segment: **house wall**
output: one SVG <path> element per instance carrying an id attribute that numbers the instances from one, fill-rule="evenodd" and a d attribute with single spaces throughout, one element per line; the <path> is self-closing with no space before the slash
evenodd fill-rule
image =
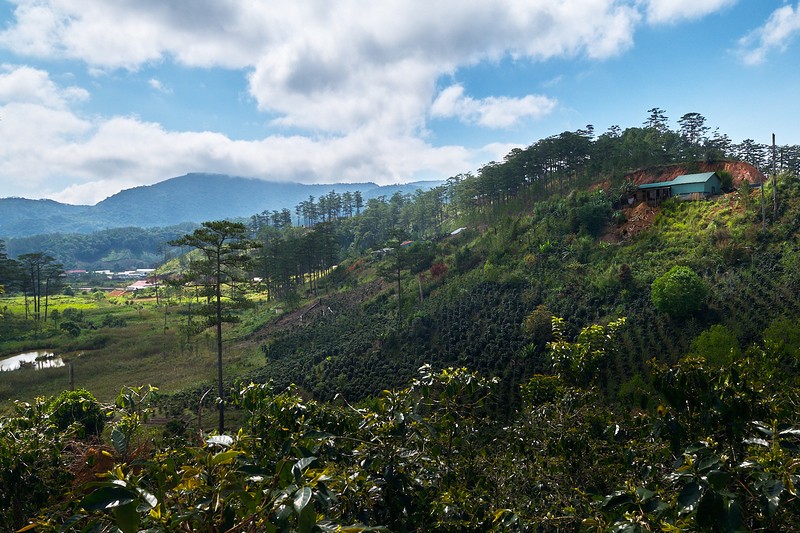
<path id="1" fill-rule="evenodd" d="M 705 188 L 703 183 L 687 183 L 689 184 L 673 185 L 672 190 L 674 196 L 679 196 L 690 195 L 694 193 L 705 193 Z"/>
<path id="2" fill-rule="evenodd" d="M 702 183 L 697 183 L 677 184 L 672 186 L 672 192 L 674 196 L 685 196 L 697 194 L 703 194 L 707 196 L 720 193 L 720 188 L 721 182 L 716 176 L 712 176 L 711 178 Z"/>

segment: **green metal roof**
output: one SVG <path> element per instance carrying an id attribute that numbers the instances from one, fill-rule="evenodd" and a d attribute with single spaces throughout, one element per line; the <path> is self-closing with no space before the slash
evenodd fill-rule
<path id="1" fill-rule="evenodd" d="M 704 183 L 708 181 L 716 172 L 705 172 L 707 173 L 690 174 L 679 176 L 672 180 L 671 179 L 670 185 L 676 185 L 694 183 Z"/>
<path id="2" fill-rule="evenodd" d="M 643 184 L 638 186 L 638 189 L 665 188 L 667 188 L 671 186 L 672 182 L 671 181 L 667 181 L 665 182 L 656 182 L 647 184 Z"/>
<path id="3" fill-rule="evenodd" d="M 640 185 L 637 187 L 640 189 L 663 188 L 670 187 L 674 185 L 681 185 L 693 183 L 706 183 L 716 172 L 705 172 L 707 173 L 688 174 L 679 176 L 670 181 L 658 182 Z"/>

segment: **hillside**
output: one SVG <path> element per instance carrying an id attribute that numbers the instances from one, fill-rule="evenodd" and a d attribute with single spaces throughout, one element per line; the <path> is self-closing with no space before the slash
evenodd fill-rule
<path id="1" fill-rule="evenodd" d="M 93 206 L 78 206 L 63 204 L 49 200 L 31 200 L 12 198 L 0 199 L 0 238 L 5 239 L 52 233 L 84 233 L 120 227 L 136 227 L 147 228 L 173 226 L 184 223 L 228 218 L 247 217 L 266 211 L 288 209 L 293 212 L 296 205 L 310 196 L 318 197 L 334 190 L 339 193 L 361 191 L 364 200 L 381 196 L 388 197 L 398 191 L 406 193 L 419 189 L 425 190 L 437 186 L 440 182 L 421 182 L 399 185 L 379 186 L 373 183 L 344 184 L 302 184 L 269 182 L 253 179 L 213 174 L 187 174 L 152 185 L 139 187 L 122 191 Z"/>
<path id="2" fill-rule="evenodd" d="M 216 258 L 210 248 L 171 259 L 158 271 L 165 283 L 135 293 L 48 295 L 47 279 L 28 295 L 12 276 L 0 321 L 0 349 L 10 354 L 25 347 L 60 348 L 83 390 L 64 393 L 64 368 L 9 372 L 0 383 L 0 399 L 28 398 L 0 421 L 0 456 L 9 471 L 26 474 L 19 483 L 0 483 L 0 502 L 28 502 L 0 507 L 13 532 L 31 524 L 46 532 L 66 529 L 287 531 L 291 530 L 492 531 L 792 531 L 800 521 L 800 388 L 800 286 L 800 179 L 792 167 L 784 168 L 759 191 L 744 187 L 692 201 L 672 197 L 656 205 L 630 204 L 630 168 L 650 169 L 638 179 L 694 172 L 712 158 L 682 161 L 687 145 L 665 160 L 663 152 L 625 152 L 626 138 L 643 133 L 638 129 L 596 139 L 564 132 L 429 191 L 374 200 L 353 214 L 323 197 L 300 206 L 301 225 L 283 223 L 280 217 L 252 216 L 250 225 L 207 224 L 237 243 L 226 257 L 239 263 L 243 247 L 252 261 L 226 278 L 209 275 Z M 187 247 L 201 247 L 209 232 L 193 232 Z M 607 159 L 613 154 L 639 153 L 635 160 Z"/>
<path id="3" fill-rule="evenodd" d="M 143 298 L 129 300 L 139 306 L 135 350 L 126 347 L 124 321 L 137 321 L 132 305 L 112 305 L 102 323 L 86 319 L 73 346 L 84 354 L 73 363 L 84 383 L 93 368 L 114 376 L 109 385 L 143 378 L 136 365 L 150 369 L 149 382 L 164 388 L 158 398 L 146 387 L 123 388 L 114 408 L 110 442 L 98 448 L 101 405 L 85 390 L 67 394 L 54 403 L 22 404 L 17 415 L 0 422 L 0 442 L 14 438 L 15 454 L 5 454 L 9 465 L 33 464 L 58 480 L 35 485 L 37 496 L 57 494 L 59 504 L 28 504 L 27 513 L 48 512 L 33 521 L 48 532 L 55 525 L 426 531 L 433 521 L 443 531 L 790 531 L 800 515 L 795 494 L 784 482 L 799 483 L 800 423 L 797 408 L 800 303 L 792 296 L 800 279 L 800 180 L 784 175 L 780 188 L 781 208 L 766 230 L 760 230 L 758 196 L 734 192 L 697 202 L 625 207 L 625 218 L 616 215 L 605 193 L 578 191 L 525 204 L 522 209 L 487 212 L 480 223 L 454 234 L 421 240 L 384 254 L 358 255 L 308 277 L 293 298 L 257 302 L 226 329 L 226 388 L 237 429 L 197 439 L 198 406 L 206 398 L 206 416 L 211 418 L 209 337 L 186 341 L 184 304 L 165 305 L 163 337 L 157 303 L 142 321 Z M 650 292 L 654 282 L 677 265 L 695 271 L 708 293 L 701 306 L 685 315 L 657 308 Z M 206 378 L 176 391 L 173 379 L 191 371 L 206 371 Z M 213 512 L 203 507 L 209 493 L 229 504 L 230 513 Z M 57 488 L 72 479 L 84 491 L 77 496 Z M 77 429 L 58 429 L 76 411 Z M 305 229 L 297 242 L 325 228 Z M 18 497 L 17 485 L 5 487 L 8 497 Z M 163 426 L 142 423 L 156 414 Z M 398 295 L 395 265 L 401 264 Z"/>
<path id="4" fill-rule="evenodd" d="M 797 247 L 794 214 L 798 199 L 785 199 L 785 215 L 766 237 L 757 235 L 757 198 L 744 198 L 734 191 L 707 202 L 671 203 L 658 208 L 641 204 L 621 210 L 621 221 L 583 230 L 580 217 L 592 220 L 590 192 L 534 204 L 526 213 L 471 229 L 437 243 L 426 259 L 403 275 L 403 326 L 397 329 L 394 319 L 397 296 L 394 283 L 386 279 L 376 297 L 375 286 L 359 282 L 384 267 L 375 258 L 343 263 L 314 299 L 315 309 L 300 309 L 303 320 L 282 318 L 262 332 L 255 332 L 247 343 L 257 342 L 268 363 L 248 377 L 284 386 L 294 382 L 319 398 L 331 399 L 336 393 L 355 400 L 405 383 L 424 362 L 438 367 L 463 366 L 503 378 L 503 388 L 510 396 L 518 378 L 547 370 L 544 344 L 526 335 L 520 325 L 538 308 L 565 318 L 573 330 L 624 316 L 628 318 L 617 357 L 603 372 L 603 381 L 613 394 L 638 373 L 645 373 L 650 357 L 669 362 L 690 351 L 693 340 L 712 324 L 723 324 L 743 346 L 756 341 L 775 319 L 800 316 L 800 302 L 776 295 L 791 293 L 799 274 L 786 252 Z M 661 313 L 651 302 L 650 284 L 674 265 L 689 265 L 708 283 L 711 293 L 703 312 L 684 318 Z M 433 274 L 432 264 L 447 264 L 446 274 Z M 327 284 L 359 285 L 342 293 Z M 330 307 L 331 315 L 318 312 Z"/>
<path id="5" fill-rule="evenodd" d="M 64 227 L 71 227 L 80 232 L 81 225 L 78 221 L 86 216 L 91 207 L 64 204 L 51 200 L 33 200 L 21 198 L 2 198 L 0 202 L 0 235 L 7 237 L 55 232 Z"/>

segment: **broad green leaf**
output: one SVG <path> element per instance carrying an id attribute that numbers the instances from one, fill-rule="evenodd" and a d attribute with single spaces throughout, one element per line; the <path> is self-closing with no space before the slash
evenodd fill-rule
<path id="1" fill-rule="evenodd" d="M 128 443 L 125 434 L 120 430 L 118 428 L 114 428 L 111 433 L 111 439 L 115 450 L 118 454 L 123 455 L 127 452 L 127 447 Z"/>
<path id="2" fill-rule="evenodd" d="M 727 484 L 730 477 L 728 473 L 720 470 L 712 470 L 707 474 L 706 479 L 711 487 L 715 490 L 720 490 L 724 489 Z"/>
<path id="3" fill-rule="evenodd" d="M 293 510 L 289 505 L 281 505 L 276 513 L 276 517 L 279 522 L 286 522 L 292 514 Z"/>
<path id="4" fill-rule="evenodd" d="M 117 485 L 109 485 L 96 490 L 84 498 L 81 503 L 82 508 L 89 511 L 105 510 L 127 505 L 133 502 L 137 499 L 137 493 L 125 487 Z"/>
<path id="5" fill-rule="evenodd" d="M 699 472 L 704 472 L 719 464 L 721 459 L 715 455 L 711 455 L 710 457 L 707 457 L 698 462 L 696 467 Z"/>
<path id="6" fill-rule="evenodd" d="M 723 524 L 725 532 L 733 533 L 741 531 L 743 523 L 743 511 L 738 501 L 734 500 L 726 503 L 725 523 Z"/>
<path id="7" fill-rule="evenodd" d="M 136 506 L 132 503 L 126 505 L 120 506 L 113 509 L 113 513 L 115 518 L 116 524 L 123 533 L 135 533 L 138 531 L 140 520 L 140 516 L 136 510 Z"/>
<path id="8" fill-rule="evenodd" d="M 141 511 L 148 510 L 154 508 L 158 503 L 156 496 L 149 492 L 143 489 L 138 488 L 137 491 L 143 501 L 139 505 L 136 509 Z"/>
<path id="9" fill-rule="evenodd" d="M 318 459 L 314 456 L 308 456 L 310 457 L 305 457 L 301 459 L 296 462 L 295 467 L 302 471 L 304 470 L 315 461 Z"/>
<path id="10" fill-rule="evenodd" d="M 228 450 L 230 451 L 220 452 L 214 455 L 212 459 L 212 465 L 217 465 L 230 463 L 234 459 L 239 456 L 241 452 L 237 450 Z"/>
<path id="11" fill-rule="evenodd" d="M 696 442 L 686 447 L 685 452 L 689 454 L 693 454 L 706 449 L 708 448 L 707 444 L 703 442 Z"/>
<path id="12" fill-rule="evenodd" d="M 636 493 L 640 501 L 644 502 L 652 498 L 655 494 L 655 492 L 650 490 L 643 487 L 639 487 L 636 489 Z"/>
<path id="13" fill-rule="evenodd" d="M 313 495 L 312 489 L 309 487 L 303 487 L 298 490 L 295 496 L 293 503 L 295 510 L 298 514 L 301 514 L 310 501 Z"/>
<path id="14" fill-rule="evenodd" d="M 707 492 L 700 500 L 696 508 L 696 520 L 698 525 L 705 529 L 709 529 L 724 522 L 726 513 L 725 502 L 722 496 L 714 492 Z"/>
<path id="15" fill-rule="evenodd" d="M 758 430 L 758 431 L 767 436 L 773 436 L 773 430 L 762 422 L 758 421 L 754 421 L 750 423 Z"/>
<path id="16" fill-rule="evenodd" d="M 602 502 L 602 507 L 605 508 L 612 509 L 618 506 L 632 502 L 631 501 L 631 497 L 626 492 L 622 491 L 617 491 L 605 497 Z"/>
<path id="17" fill-rule="evenodd" d="M 646 502 L 642 505 L 642 509 L 647 513 L 656 513 L 664 511 L 670 508 L 669 504 L 657 498 L 652 498 Z"/>
<path id="18" fill-rule="evenodd" d="M 316 513 L 313 505 L 306 505 L 299 514 L 298 521 L 298 528 L 301 533 L 311 533 L 316 523 Z"/>
<path id="19" fill-rule="evenodd" d="M 333 434 L 328 432 L 316 430 L 311 430 L 302 435 L 302 439 L 323 439 L 332 437 L 336 436 Z"/>
<path id="20" fill-rule="evenodd" d="M 767 501 L 766 509 L 768 516 L 774 516 L 777 511 L 780 504 L 780 498 L 784 488 L 784 483 L 779 479 L 771 479 L 763 486 L 763 493 Z"/>
<path id="21" fill-rule="evenodd" d="M 695 509 L 703 493 L 702 488 L 695 482 L 690 482 L 683 487 L 677 498 L 678 509 L 680 514 L 684 514 L 689 513 Z"/>
<path id="22" fill-rule="evenodd" d="M 294 471 L 294 465 L 290 465 L 290 461 L 284 459 L 279 461 L 276 465 L 276 474 L 278 475 L 281 482 L 284 487 L 290 484 L 294 479 L 293 469 Z"/>
<path id="23" fill-rule="evenodd" d="M 304 457 L 296 462 L 293 466 L 291 470 L 295 480 L 299 483 L 305 469 L 310 465 L 316 461 L 316 457 L 312 456 Z"/>

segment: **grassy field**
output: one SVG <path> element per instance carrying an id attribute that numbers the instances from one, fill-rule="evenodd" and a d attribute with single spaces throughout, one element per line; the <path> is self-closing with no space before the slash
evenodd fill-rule
<path id="1" fill-rule="evenodd" d="M 35 349 L 48 349 L 72 363 L 75 387 L 88 389 L 102 401 L 112 401 L 123 386 L 153 385 L 166 392 L 178 390 L 190 386 L 216 382 L 216 345 L 212 329 L 189 337 L 183 328 L 187 321 L 187 308 L 174 302 L 168 306 L 157 305 L 154 298 L 109 299 L 98 293 L 84 295 L 51 297 L 49 304 L 50 317 L 55 309 L 61 322 L 68 317 L 81 323 L 81 332 L 76 338 L 68 335 L 49 319 L 46 325 L 14 339 L 0 339 L 0 354 L 6 356 Z M 28 369 L 0 373 L 0 409 L 7 408 L 16 399 L 28 401 L 37 396 L 55 395 L 69 387 L 68 370 L 66 366 L 39 370 Z M 257 349 L 237 340 L 250 329 L 260 326 L 264 318 L 244 317 L 242 324 L 235 328 L 226 326 L 225 341 L 225 367 L 233 373 L 252 367 L 263 360 Z M 0 300 L 0 308 L 21 319 L 26 311 L 23 297 L 11 297 Z"/>

